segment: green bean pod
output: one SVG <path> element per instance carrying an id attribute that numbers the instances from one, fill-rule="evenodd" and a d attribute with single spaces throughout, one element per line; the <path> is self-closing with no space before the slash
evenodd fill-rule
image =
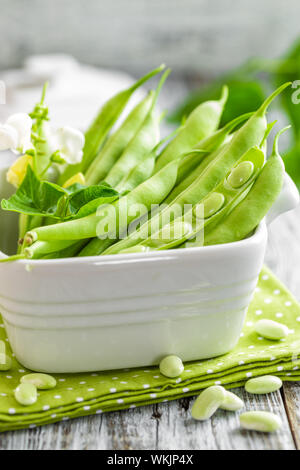
<path id="1" fill-rule="evenodd" d="M 241 156 L 251 147 L 260 145 L 264 138 L 267 128 L 267 123 L 265 115 L 268 107 L 277 95 L 287 87 L 291 83 L 286 83 L 280 87 L 268 97 L 261 107 L 250 118 L 234 135 L 228 145 L 225 145 L 218 155 L 205 169 L 194 182 L 175 198 L 171 203 L 152 219 L 147 221 L 137 230 L 133 232 L 126 238 L 120 241 L 107 249 L 103 254 L 115 254 L 123 250 L 135 245 L 149 237 L 151 233 L 151 227 L 153 223 L 158 231 L 162 227 L 164 219 L 168 219 L 171 213 L 173 221 L 182 214 L 182 209 L 185 204 L 195 204 L 205 197 L 223 178 Z"/>
<path id="2" fill-rule="evenodd" d="M 86 185 L 92 185 L 100 183 L 104 179 L 123 152 L 140 127 L 142 122 L 144 121 L 153 104 L 153 100 L 155 95 L 155 91 L 150 91 L 144 100 L 141 101 L 131 112 L 115 133 L 110 136 L 105 144 L 89 167 L 85 175 Z"/>
<path id="3" fill-rule="evenodd" d="M 74 244 L 74 241 L 66 240 L 55 240 L 51 241 L 37 241 L 29 247 L 25 247 L 23 251 L 24 258 L 31 259 L 39 259 L 44 256 L 53 254 L 57 252 L 60 252 L 64 250 Z"/>
<path id="4" fill-rule="evenodd" d="M 73 165 L 68 165 L 66 169 L 60 177 L 59 179 L 59 183 L 63 183 L 69 179 L 72 176 L 80 171 L 85 173 L 96 156 L 101 146 L 107 137 L 111 129 L 120 116 L 133 93 L 148 80 L 162 71 L 165 67 L 163 64 L 138 80 L 130 87 L 118 93 L 108 100 L 101 108 L 97 116 L 88 129 L 85 134 L 85 143 L 83 151 L 83 158 L 81 164 Z"/>
<path id="5" fill-rule="evenodd" d="M 146 213 L 150 210 L 152 205 L 160 204 L 171 190 L 176 182 L 177 174 L 179 163 L 179 159 L 172 162 L 148 180 L 140 185 L 128 194 L 110 205 L 101 206 L 97 212 L 83 218 L 48 226 L 39 227 L 25 236 L 28 244 L 32 243 L 38 240 L 42 241 L 63 240 L 80 240 L 85 238 L 102 237 L 109 238 L 109 233 L 99 233 L 99 225 L 106 216 L 109 208 L 114 207 L 115 211 L 106 221 L 106 225 L 115 224 L 116 229 L 120 231 L 126 230 L 127 225 L 136 219 L 136 214 L 131 214 L 130 209 L 135 205 L 140 206 L 143 211 L 140 216 Z"/>
<path id="6" fill-rule="evenodd" d="M 228 97 L 228 88 L 224 85 L 220 99 L 217 101 L 208 101 L 201 104 L 191 113 L 177 137 L 173 139 L 161 154 L 156 162 L 155 172 L 159 171 L 164 166 L 174 159 L 178 158 L 180 155 L 185 154 L 193 149 L 199 142 L 201 140 L 213 133 L 218 127 L 224 107 Z"/>
<path id="7" fill-rule="evenodd" d="M 176 130 L 160 141 L 152 150 L 149 154 L 143 161 L 139 163 L 126 175 L 123 178 L 120 182 L 115 188 L 120 194 L 126 191 L 130 191 L 145 181 L 152 176 L 158 151 L 161 146 L 170 139 L 173 135 L 178 133 L 178 130 Z"/>
<path id="8" fill-rule="evenodd" d="M 156 156 L 154 152 L 151 152 L 149 156 L 145 158 L 145 160 L 136 165 L 129 173 L 129 174 L 124 177 L 115 188 L 119 193 L 121 193 L 132 190 L 140 184 L 150 178 L 153 173 L 154 168 L 155 164 Z"/>
<path id="9" fill-rule="evenodd" d="M 199 203 L 197 204 L 185 214 L 169 224 L 164 226 L 161 230 L 151 236 L 146 240 L 138 245 L 138 247 L 143 246 L 152 251 L 159 250 L 167 250 L 181 245 L 188 240 L 203 232 L 207 226 L 216 225 L 230 210 L 241 196 L 253 183 L 264 165 L 265 157 L 264 152 L 257 147 L 255 147 L 246 152 L 220 184 Z"/>
<path id="10" fill-rule="evenodd" d="M 208 165 L 217 156 L 219 151 L 225 143 L 229 142 L 228 135 L 240 124 L 251 117 L 254 113 L 247 113 L 234 119 L 208 137 L 199 142 L 192 152 L 188 154 L 182 162 L 179 168 L 176 186 L 170 194 L 165 202 L 170 203 L 179 194 L 187 188 L 202 172 Z M 206 156 L 209 152 L 210 155 Z"/>
<path id="11" fill-rule="evenodd" d="M 135 135 L 131 140 L 121 156 L 109 172 L 105 179 L 105 181 L 113 187 L 117 186 L 124 178 L 126 178 L 135 166 L 144 160 L 159 142 L 160 136 L 160 131 L 159 126 L 161 118 L 155 111 L 155 106 L 161 89 L 171 70 L 167 70 L 163 75 L 157 89 L 153 100 L 151 109 Z"/>
<path id="12" fill-rule="evenodd" d="M 241 201 L 221 223 L 205 236 L 204 245 L 212 245 L 233 242 L 243 239 L 251 233 L 258 225 L 273 205 L 280 193 L 282 187 L 284 175 L 284 166 L 278 151 L 278 140 L 281 130 L 275 138 L 273 149 L 272 153 L 251 189 L 243 201 Z"/>

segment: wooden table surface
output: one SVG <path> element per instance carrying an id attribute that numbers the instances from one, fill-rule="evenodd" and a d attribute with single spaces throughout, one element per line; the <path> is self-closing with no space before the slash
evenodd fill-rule
<path id="1" fill-rule="evenodd" d="M 10 432 L 0 434 L 0 450 L 26 449 L 31 450 L 67 449 L 72 450 L 142 450 L 146 449 L 155 450 L 200 449 L 227 450 L 232 449 L 267 450 L 269 449 L 300 450 L 300 383 L 286 383 L 280 391 L 266 396 L 248 396 L 243 389 L 235 389 L 235 393 L 242 397 L 248 410 L 268 410 L 277 414 L 283 419 L 283 428 L 278 432 L 271 435 L 239 430 L 238 414 L 219 411 L 210 421 L 202 423 L 194 421 L 190 416 L 190 409 L 193 398 L 185 398 L 171 402 L 118 412 L 115 412 L 68 421 L 29 430 Z M 288 287 L 300 301 L 300 207 L 275 221 L 270 228 L 266 263 Z"/>

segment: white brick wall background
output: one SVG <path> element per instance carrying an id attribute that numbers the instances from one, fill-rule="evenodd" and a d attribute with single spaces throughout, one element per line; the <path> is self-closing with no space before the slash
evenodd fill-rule
<path id="1" fill-rule="evenodd" d="M 72 54 L 83 62 L 140 73 L 163 61 L 168 63 L 177 73 L 184 74 L 200 73 L 204 78 L 239 64 L 247 57 L 257 55 L 271 57 L 277 57 L 300 33 L 299 21 L 300 5 L 299 0 L 87 0 L 0 0 L 0 69 L 19 66 L 27 55 L 37 53 L 64 52 Z"/>

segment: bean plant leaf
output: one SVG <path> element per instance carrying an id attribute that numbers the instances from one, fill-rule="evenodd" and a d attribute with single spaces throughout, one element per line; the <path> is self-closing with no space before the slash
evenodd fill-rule
<path id="1" fill-rule="evenodd" d="M 88 187 L 83 186 L 79 184 L 75 184 L 66 189 L 56 184 L 39 180 L 30 166 L 28 166 L 25 178 L 15 194 L 8 199 L 2 199 L 1 206 L 4 210 L 17 212 L 28 215 L 50 217 L 60 220 L 70 219 L 85 216 L 96 211 L 100 204 L 110 203 L 119 197 L 119 193 L 106 183 Z"/>

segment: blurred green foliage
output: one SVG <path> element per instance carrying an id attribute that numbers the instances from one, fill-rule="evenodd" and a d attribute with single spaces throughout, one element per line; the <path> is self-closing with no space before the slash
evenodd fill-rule
<path id="1" fill-rule="evenodd" d="M 280 101 L 281 110 L 285 113 L 287 120 L 292 126 L 293 131 L 290 148 L 283 152 L 283 156 L 287 171 L 294 180 L 300 191 L 300 39 L 298 39 L 281 59 L 276 60 L 262 59 L 251 59 L 238 68 L 195 91 L 190 94 L 182 105 L 168 118 L 171 123 L 180 123 L 197 106 L 206 100 L 217 99 L 220 95 L 222 86 L 226 83 L 229 87 L 229 98 L 222 119 L 221 125 L 225 124 L 241 114 L 253 111 L 261 105 L 270 90 L 288 81 L 295 82 L 295 88 L 290 87 L 281 94 Z M 298 87 L 299 105 L 292 97 Z"/>

